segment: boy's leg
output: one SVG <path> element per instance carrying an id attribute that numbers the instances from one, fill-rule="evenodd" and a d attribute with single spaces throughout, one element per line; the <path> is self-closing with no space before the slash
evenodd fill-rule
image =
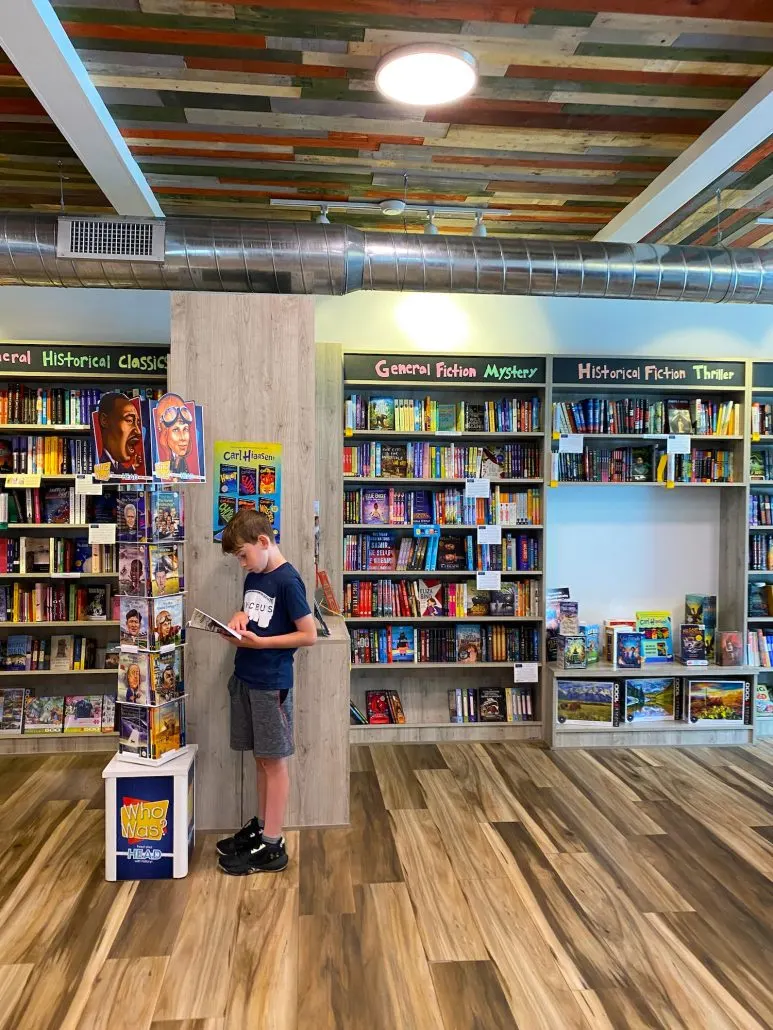
<path id="1" fill-rule="evenodd" d="M 262 830 L 265 823 L 266 803 L 267 779 L 262 767 L 262 760 L 255 756 L 257 780 L 257 817 Z"/>
<path id="2" fill-rule="evenodd" d="M 269 842 L 278 841 L 281 837 L 289 794 L 289 775 L 288 762 L 286 758 L 265 758 L 257 760 L 262 769 L 262 779 L 266 786 L 263 838 Z"/>

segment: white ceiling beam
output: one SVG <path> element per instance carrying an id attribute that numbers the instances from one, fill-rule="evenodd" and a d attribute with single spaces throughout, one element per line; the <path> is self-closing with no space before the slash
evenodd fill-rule
<path id="1" fill-rule="evenodd" d="M 163 213 L 154 195 L 48 0 L 0 0 L 0 45 L 119 215 L 143 217 L 163 217 Z"/>
<path id="2" fill-rule="evenodd" d="M 599 241 L 635 243 L 640 241 L 762 143 L 773 131 L 773 69 L 766 73 L 727 111 L 722 115 L 636 198 L 632 201 L 594 237 Z"/>

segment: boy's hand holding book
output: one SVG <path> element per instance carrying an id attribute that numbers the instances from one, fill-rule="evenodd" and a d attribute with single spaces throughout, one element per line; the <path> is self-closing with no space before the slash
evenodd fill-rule
<path id="1" fill-rule="evenodd" d="M 242 633 L 246 631 L 248 626 L 249 618 L 246 612 L 240 611 L 233 615 L 231 619 L 228 623 L 228 628 L 237 632 Z"/>

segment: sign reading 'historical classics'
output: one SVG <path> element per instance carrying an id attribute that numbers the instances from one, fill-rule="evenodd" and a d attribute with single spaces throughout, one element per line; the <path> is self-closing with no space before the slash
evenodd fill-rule
<path id="1" fill-rule="evenodd" d="M 638 358 L 560 357 L 553 360 L 553 383 L 564 385 L 642 385 L 661 386 L 680 385 L 688 387 L 699 386 L 722 386 L 741 389 L 745 384 L 745 363 L 741 361 L 722 362 L 693 360 L 675 360 L 659 358 Z"/>
<path id="2" fill-rule="evenodd" d="M 344 359 L 344 377 L 349 382 L 379 382 L 395 384 L 437 383 L 484 384 L 515 383 L 532 384 L 545 383 L 546 358 L 540 357 L 505 356 L 427 355 L 384 354 L 374 352 L 367 354 L 345 354 Z"/>
<path id="3" fill-rule="evenodd" d="M 165 376 L 167 371 L 168 351 L 159 347 L 127 345 L 110 346 L 102 345 L 61 344 L 17 342 L 0 342 L 0 373 L 58 373 L 70 375 L 111 376 L 117 377 L 143 375 Z"/>

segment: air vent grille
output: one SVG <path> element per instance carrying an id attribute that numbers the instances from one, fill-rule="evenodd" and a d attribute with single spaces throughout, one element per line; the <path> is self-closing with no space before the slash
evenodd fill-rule
<path id="1" fill-rule="evenodd" d="M 58 219 L 57 256 L 62 257 L 86 259 L 164 262 L 164 222 L 147 220 L 81 218 L 63 218 Z"/>

